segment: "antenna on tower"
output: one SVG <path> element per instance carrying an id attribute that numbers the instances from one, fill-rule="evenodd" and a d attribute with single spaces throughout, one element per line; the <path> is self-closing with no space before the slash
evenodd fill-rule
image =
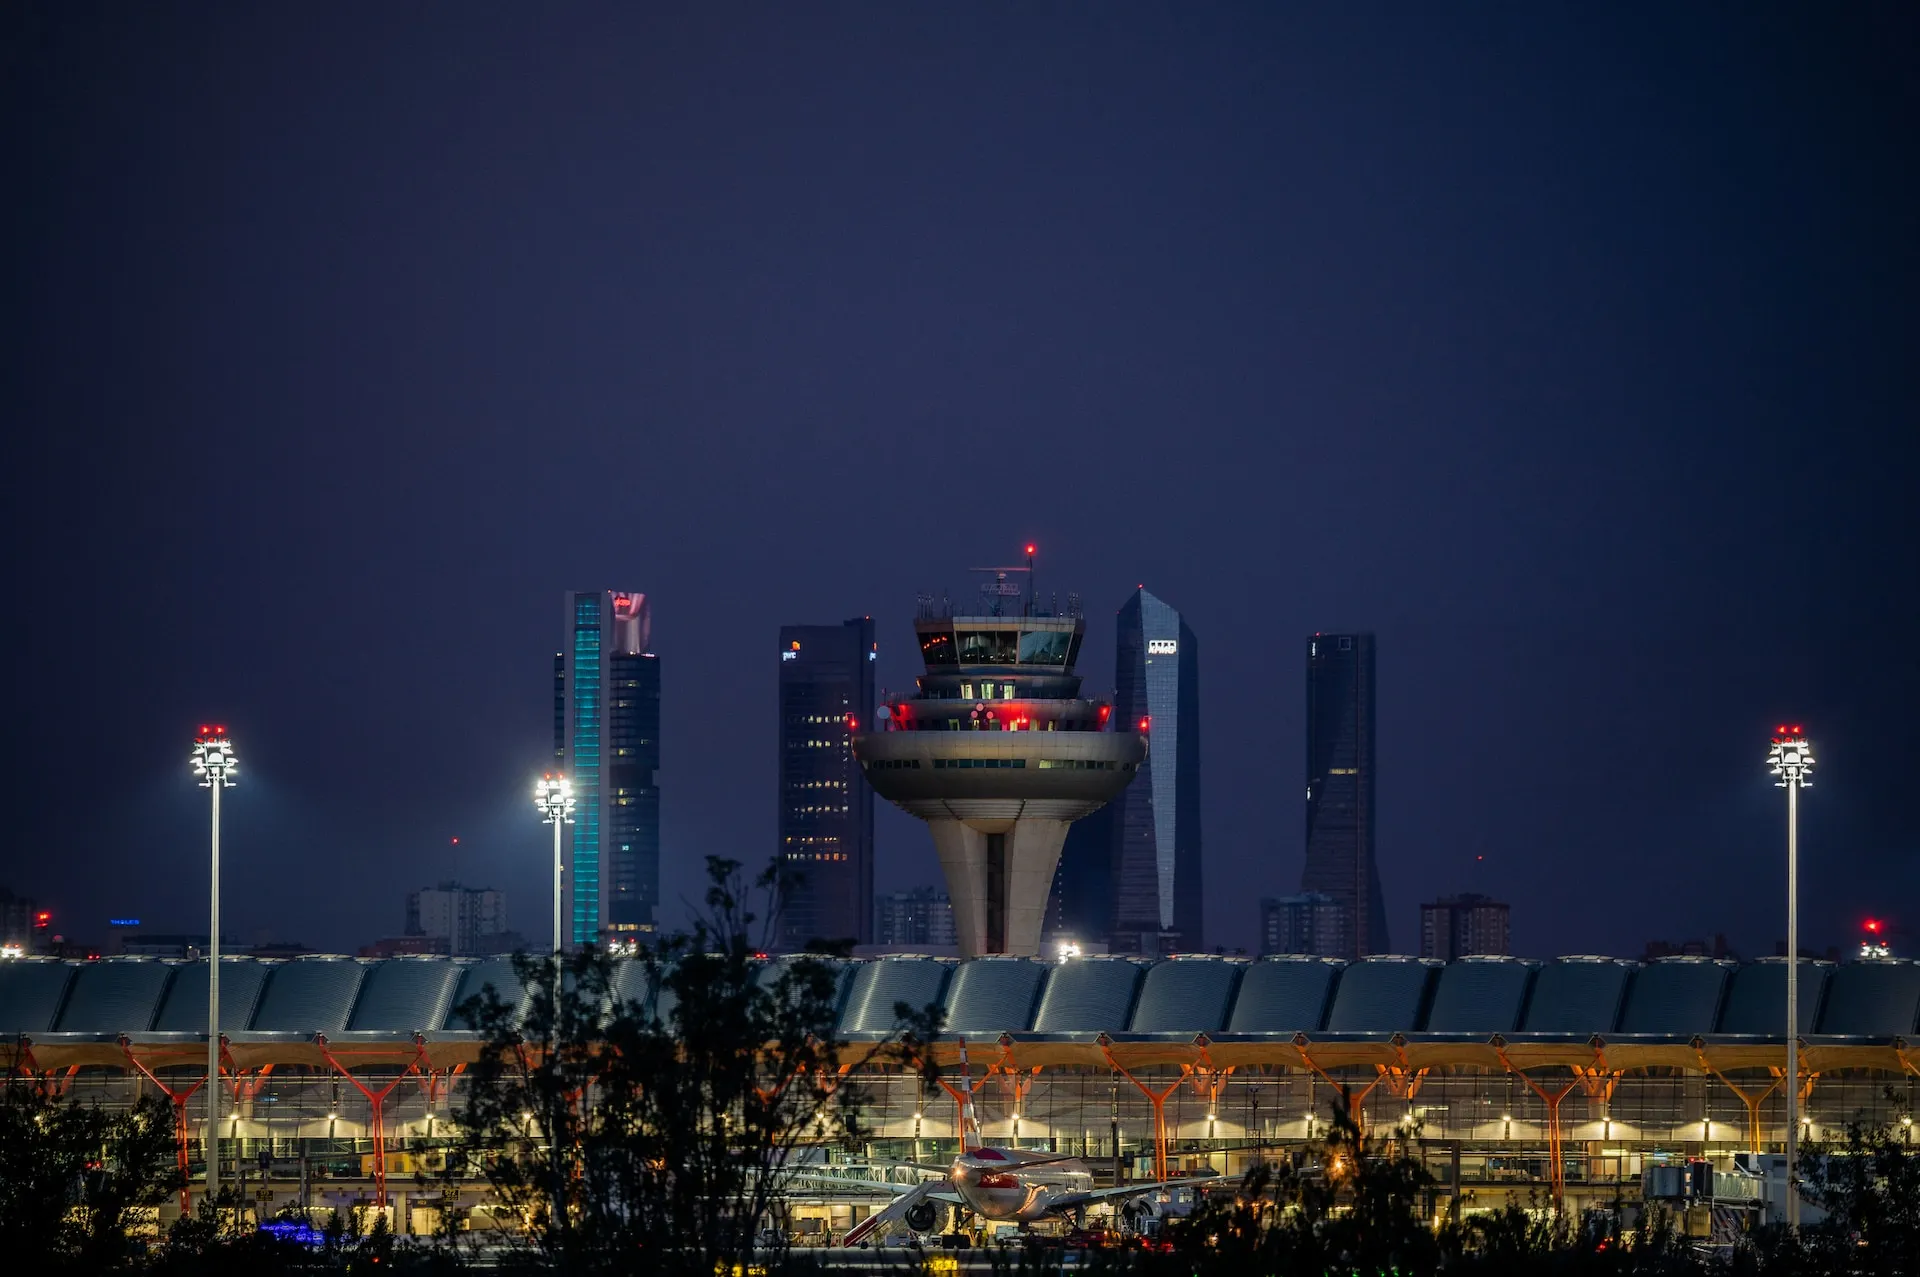
<path id="1" fill-rule="evenodd" d="M 1080 594 L 1076 591 L 1068 592 L 1067 616 L 1074 618 L 1082 617 L 1082 604 Z"/>
<path id="2" fill-rule="evenodd" d="M 1022 615 L 1030 617 L 1034 615 L 1037 605 L 1037 592 L 1034 568 L 1036 545 L 1030 542 L 1025 545 L 1027 564 L 1027 600 Z"/>

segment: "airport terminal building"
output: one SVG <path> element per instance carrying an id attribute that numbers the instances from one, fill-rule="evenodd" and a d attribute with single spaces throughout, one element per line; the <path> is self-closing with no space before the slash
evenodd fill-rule
<path id="1" fill-rule="evenodd" d="M 1405 1141 L 1434 1171 L 1436 1213 L 1549 1195 L 1579 1206 L 1636 1200 L 1645 1171 L 1659 1165 L 1781 1147 L 1785 962 L 1676 957 L 1644 964 L 1605 957 L 1334 960 L 1307 956 L 952 960 L 908 955 L 840 962 L 839 1036 L 856 1049 L 889 1033 L 895 1002 L 944 1006 L 948 1031 L 934 1051 L 950 1067 L 967 1042 L 984 1136 L 989 1142 L 1081 1154 L 1100 1179 L 1245 1167 L 1258 1153 L 1234 1146 L 1307 1141 L 1322 1133 L 1342 1087 L 1369 1133 Z M 455 1008 L 489 983 L 510 1000 L 520 993 L 509 959 L 307 957 L 223 960 L 223 1155 L 251 1168 L 265 1152 L 279 1169 L 302 1157 L 350 1202 L 402 1198 L 461 1108 L 462 1072 L 482 1046 Z M 186 1095 L 205 1074 L 206 971 L 203 961 L 17 959 L 0 961 L 0 1056 L 11 1073 L 78 1099 L 122 1105 L 141 1093 Z M 1888 1121 L 1920 1073 L 1920 962 L 1890 958 L 1802 965 L 1800 1065 L 1808 1136 L 1829 1136 L 1857 1117 Z M 846 1157 L 928 1161 L 957 1148 L 954 1104 L 889 1062 L 856 1073 L 872 1095 L 874 1140 Z M 196 1094 L 185 1111 L 185 1155 L 197 1163 L 205 1100 Z M 617 986 L 631 997 L 637 966 Z"/>

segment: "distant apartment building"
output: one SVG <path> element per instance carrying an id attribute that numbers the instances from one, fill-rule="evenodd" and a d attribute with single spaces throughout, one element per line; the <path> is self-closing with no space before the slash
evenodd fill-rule
<path id="1" fill-rule="evenodd" d="M 1327 893 L 1308 892 L 1279 898 L 1265 898 L 1260 901 L 1261 954 L 1306 954 L 1341 956 L 1351 952 L 1353 913 L 1347 903 Z"/>
<path id="2" fill-rule="evenodd" d="M 15 895 L 10 889 L 0 888 L 0 946 L 25 954 L 42 951 L 47 934 L 50 915 L 38 909 L 36 902 L 32 899 Z"/>
<path id="3" fill-rule="evenodd" d="M 445 947 L 398 951 L 443 952 L 459 957 L 498 952 L 519 946 L 507 942 L 507 919 L 503 892 L 489 888 L 471 889 L 455 881 L 445 881 L 434 887 L 411 892 L 407 897 L 405 937 L 445 939 Z"/>
<path id="4" fill-rule="evenodd" d="M 947 890 L 931 887 L 922 887 L 907 891 L 880 895 L 875 900 L 874 941 L 876 946 L 890 949 L 951 948 L 958 945 L 953 912 Z"/>
<path id="5" fill-rule="evenodd" d="M 1480 894 L 1466 893 L 1422 905 L 1420 957 L 1448 960 L 1469 955 L 1507 955 L 1511 953 L 1508 904 Z"/>

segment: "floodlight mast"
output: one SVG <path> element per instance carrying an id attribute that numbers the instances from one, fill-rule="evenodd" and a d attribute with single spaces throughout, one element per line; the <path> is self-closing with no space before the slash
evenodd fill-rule
<path id="1" fill-rule="evenodd" d="M 1800 789 L 1809 787 L 1814 763 L 1810 745 L 1799 726 L 1778 726 L 1768 756 L 1770 774 L 1776 778 L 1776 786 L 1787 789 L 1787 1053 L 1785 1081 L 1787 1127 L 1785 1144 L 1786 1220 L 1789 1228 L 1797 1229 L 1799 1221 L 1799 1200 L 1796 1177 L 1799 1130 L 1797 1065 L 1798 1045 L 1797 981 L 1799 953 L 1797 938 L 1797 796 Z"/>
<path id="2" fill-rule="evenodd" d="M 223 726 L 203 724 L 193 746 L 192 767 L 201 787 L 210 790 L 211 814 L 210 924 L 208 950 L 208 1063 L 207 1067 L 206 1198 L 210 1204 L 218 1198 L 219 1162 L 218 1148 L 220 1027 L 219 1022 L 220 816 L 222 790 L 233 785 L 236 766 L 232 745 Z"/>
<path id="3" fill-rule="evenodd" d="M 563 950 L 562 909 L 562 825 L 573 823 L 573 813 L 576 804 L 570 781 L 560 774 L 548 774 L 536 783 L 535 802 L 544 822 L 553 825 L 553 928 L 552 951 L 557 957 Z"/>

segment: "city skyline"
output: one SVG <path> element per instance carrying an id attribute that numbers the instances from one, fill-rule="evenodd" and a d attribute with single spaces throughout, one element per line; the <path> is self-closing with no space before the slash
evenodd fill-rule
<path id="1" fill-rule="evenodd" d="M 1391 28 L 1349 10 L 1234 9 L 1085 16 L 1027 9 L 766 14 L 754 42 L 700 9 L 524 20 L 483 2 L 457 20 L 400 10 L 311 25 L 290 12 L 37 9 L 0 126 L 17 166 L 16 378 L 0 394 L 21 442 L 11 532 L 21 737 L 63 766 L 12 772 L 10 889 L 52 911 L 69 935 L 129 915 L 170 933 L 205 932 L 204 796 L 181 770 L 193 724 L 227 722 L 247 771 L 223 806 L 223 927 L 347 951 L 370 935 L 367 904 L 443 878 L 495 884 L 531 935 L 545 934 L 549 842 L 528 794 L 554 760 L 545 680 L 566 588 L 642 588 L 661 618 L 660 922 L 698 909 L 706 856 L 763 864 L 776 774 L 764 729 L 777 684 L 768 639 L 783 620 L 874 615 L 882 689 L 912 687 L 911 601 L 1036 541 L 1042 594 L 1071 582 L 1094 606 L 1081 673 L 1096 696 L 1116 688 L 1107 605 L 1143 582 L 1202 634 L 1206 944 L 1253 948 L 1257 899 L 1298 890 L 1306 730 L 1299 647 L 1313 631 L 1374 633 L 1382 651 L 1377 842 L 1392 948 L 1413 948 L 1418 904 L 1469 887 L 1511 903 L 1515 952 L 1639 952 L 1649 938 L 1725 934 L 1735 951 L 1767 954 L 1784 934 L 1780 796 L 1756 761 L 1775 723 L 1804 722 L 1823 764 L 1801 807 L 1801 942 L 1851 948 L 1861 919 L 1920 892 L 1920 819 L 1910 802 L 1917 599 L 1902 577 L 1920 542 L 1909 432 L 1914 321 L 1912 12 L 1405 12 Z M 878 807 L 876 890 L 939 880 L 923 828 Z M 1583 864 L 1641 884 L 1598 910 Z"/>

